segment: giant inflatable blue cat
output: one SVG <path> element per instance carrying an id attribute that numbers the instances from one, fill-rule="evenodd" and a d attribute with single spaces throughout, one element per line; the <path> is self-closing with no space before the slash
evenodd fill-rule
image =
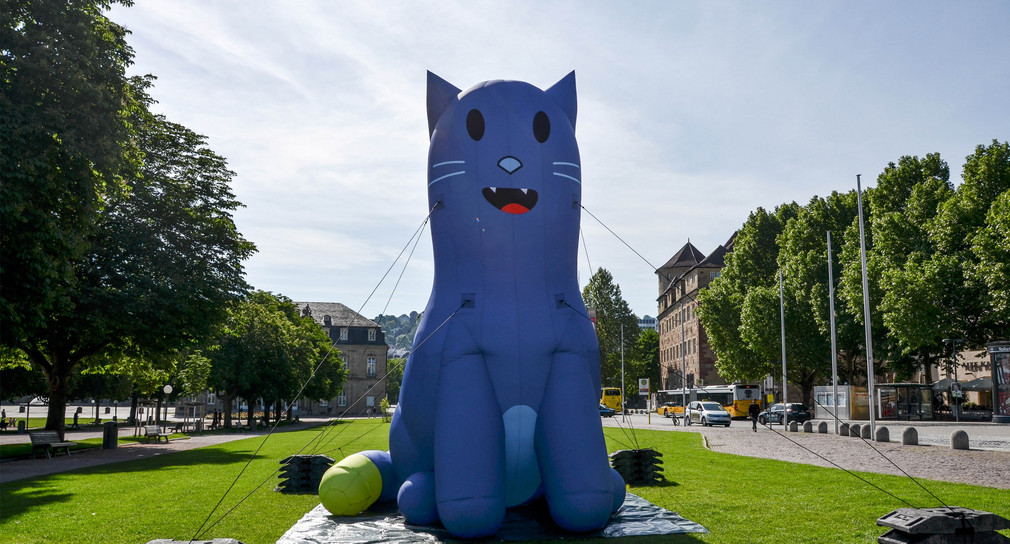
<path id="1" fill-rule="evenodd" d="M 583 532 L 601 528 L 624 501 L 625 483 L 609 465 L 597 406 L 601 384 L 598 342 L 579 290 L 576 271 L 581 203 L 581 162 L 575 137 L 576 99 L 574 71 L 545 91 L 518 81 L 487 81 L 463 92 L 429 71 L 427 97 L 429 131 L 428 192 L 435 265 L 434 285 L 404 371 L 398 406 L 391 423 L 388 452 L 366 452 L 364 464 L 381 476 L 381 499 L 395 497 L 408 523 L 428 525 L 440 522 L 457 537 L 480 537 L 496 533 L 508 508 L 544 496 L 554 522 L 566 530 Z M 349 472 L 351 463 L 342 462 L 330 471 Z"/>

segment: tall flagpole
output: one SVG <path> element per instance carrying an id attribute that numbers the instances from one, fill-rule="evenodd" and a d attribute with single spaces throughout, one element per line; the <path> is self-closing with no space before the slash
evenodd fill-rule
<path id="1" fill-rule="evenodd" d="M 779 269 L 780 305 L 781 348 L 782 366 L 782 395 L 783 411 L 782 420 L 784 427 L 787 423 L 787 413 L 786 368 L 786 345 L 785 332 L 784 309 L 784 301 L 782 277 L 782 271 Z"/>
<path id="2" fill-rule="evenodd" d="M 685 348 L 686 344 L 685 321 L 685 315 L 683 307 L 680 310 L 680 319 L 682 335 L 682 340 L 680 349 L 682 361 L 682 414 L 685 425 L 687 421 L 686 405 L 687 386 L 686 375 L 686 359 Z"/>
<path id="3" fill-rule="evenodd" d="M 834 299 L 833 272 L 831 237 L 831 232 L 827 230 L 827 247 L 829 290 L 829 304 L 830 328 L 832 376 L 833 390 L 833 412 L 835 431 L 836 436 L 839 430 L 838 407 L 838 386 L 837 363 L 836 334 Z"/>
<path id="4" fill-rule="evenodd" d="M 621 385 L 622 385 L 621 389 L 622 393 L 621 398 L 622 419 L 626 420 L 627 414 L 626 406 L 627 400 L 623 397 L 626 393 L 625 384 L 625 373 L 624 350 L 624 326 L 622 323 L 621 328 Z"/>
<path id="5" fill-rule="evenodd" d="M 871 440 L 875 439 L 875 391 L 873 365 L 872 339 L 867 267 L 865 242 L 863 212 L 861 193 L 860 175 L 857 174 L 857 201 L 859 224 L 860 243 L 863 297 L 867 368 L 867 388 L 870 424 L 870 436 Z"/>

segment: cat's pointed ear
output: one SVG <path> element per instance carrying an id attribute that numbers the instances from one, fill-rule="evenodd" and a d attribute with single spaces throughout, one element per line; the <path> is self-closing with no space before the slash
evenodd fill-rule
<path id="1" fill-rule="evenodd" d="M 567 115 L 573 128 L 575 128 L 577 112 L 577 103 L 575 77 L 575 72 L 573 71 L 545 91 L 547 95 L 553 98 L 560 106 Z"/>
<path id="2" fill-rule="evenodd" d="M 427 111 L 429 130 L 429 137 L 431 136 L 439 119 L 448 107 L 458 96 L 461 91 L 457 88 L 443 79 L 428 70 L 427 75 Z"/>

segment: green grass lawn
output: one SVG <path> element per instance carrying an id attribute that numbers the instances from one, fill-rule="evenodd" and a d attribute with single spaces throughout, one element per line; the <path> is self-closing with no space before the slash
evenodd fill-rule
<path id="1" fill-rule="evenodd" d="M 272 543 L 319 502 L 314 495 L 287 495 L 274 492 L 280 459 L 296 453 L 324 453 L 336 459 L 363 449 L 386 449 L 388 426 L 379 420 L 359 420 L 330 427 L 275 434 L 259 449 L 263 437 L 248 438 L 222 445 L 4 484 L 0 490 L 0 543 L 77 542 L 146 542 L 157 538 L 188 539 L 235 538 L 247 544 Z M 662 451 L 668 486 L 631 489 L 634 493 L 706 526 L 712 533 L 679 537 L 641 537 L 627 540 L 636 543 L 699 542 L 724 543 L 873 543 L 884 531 L 874 520 L 904 504 L 839 470 L 717 453 L 704 449 L 700 434 L 637 430 L 639 445 Z M 981 509 L 1010 518 L 1010 491 L 925 480 L 924 484 L 949 504 Z M 939 505 L 908 478 L 871 474 L 860 475 L 921 508 Z M 209 531 L 195 534 L 249 459 L 253 459 L 206 525 L 218 522 Z M 624 430 L 607 428 L 610 451 L 623 448 Z M 590 538 L 579 542 L 613 542 Z"/>

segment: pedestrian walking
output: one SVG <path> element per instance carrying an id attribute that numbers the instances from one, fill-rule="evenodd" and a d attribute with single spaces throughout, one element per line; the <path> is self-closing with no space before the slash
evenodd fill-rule
<path id="1" fill-rule="evenodd" d="M 758 418 L 760 411 L 760 407 L 757 403 L 756 400 L 752 400 L 752 402 L 748 409 L 748 413 L 752 421 L 752 428 L 755 433 L 757 430 L 757 426 Z"/>

